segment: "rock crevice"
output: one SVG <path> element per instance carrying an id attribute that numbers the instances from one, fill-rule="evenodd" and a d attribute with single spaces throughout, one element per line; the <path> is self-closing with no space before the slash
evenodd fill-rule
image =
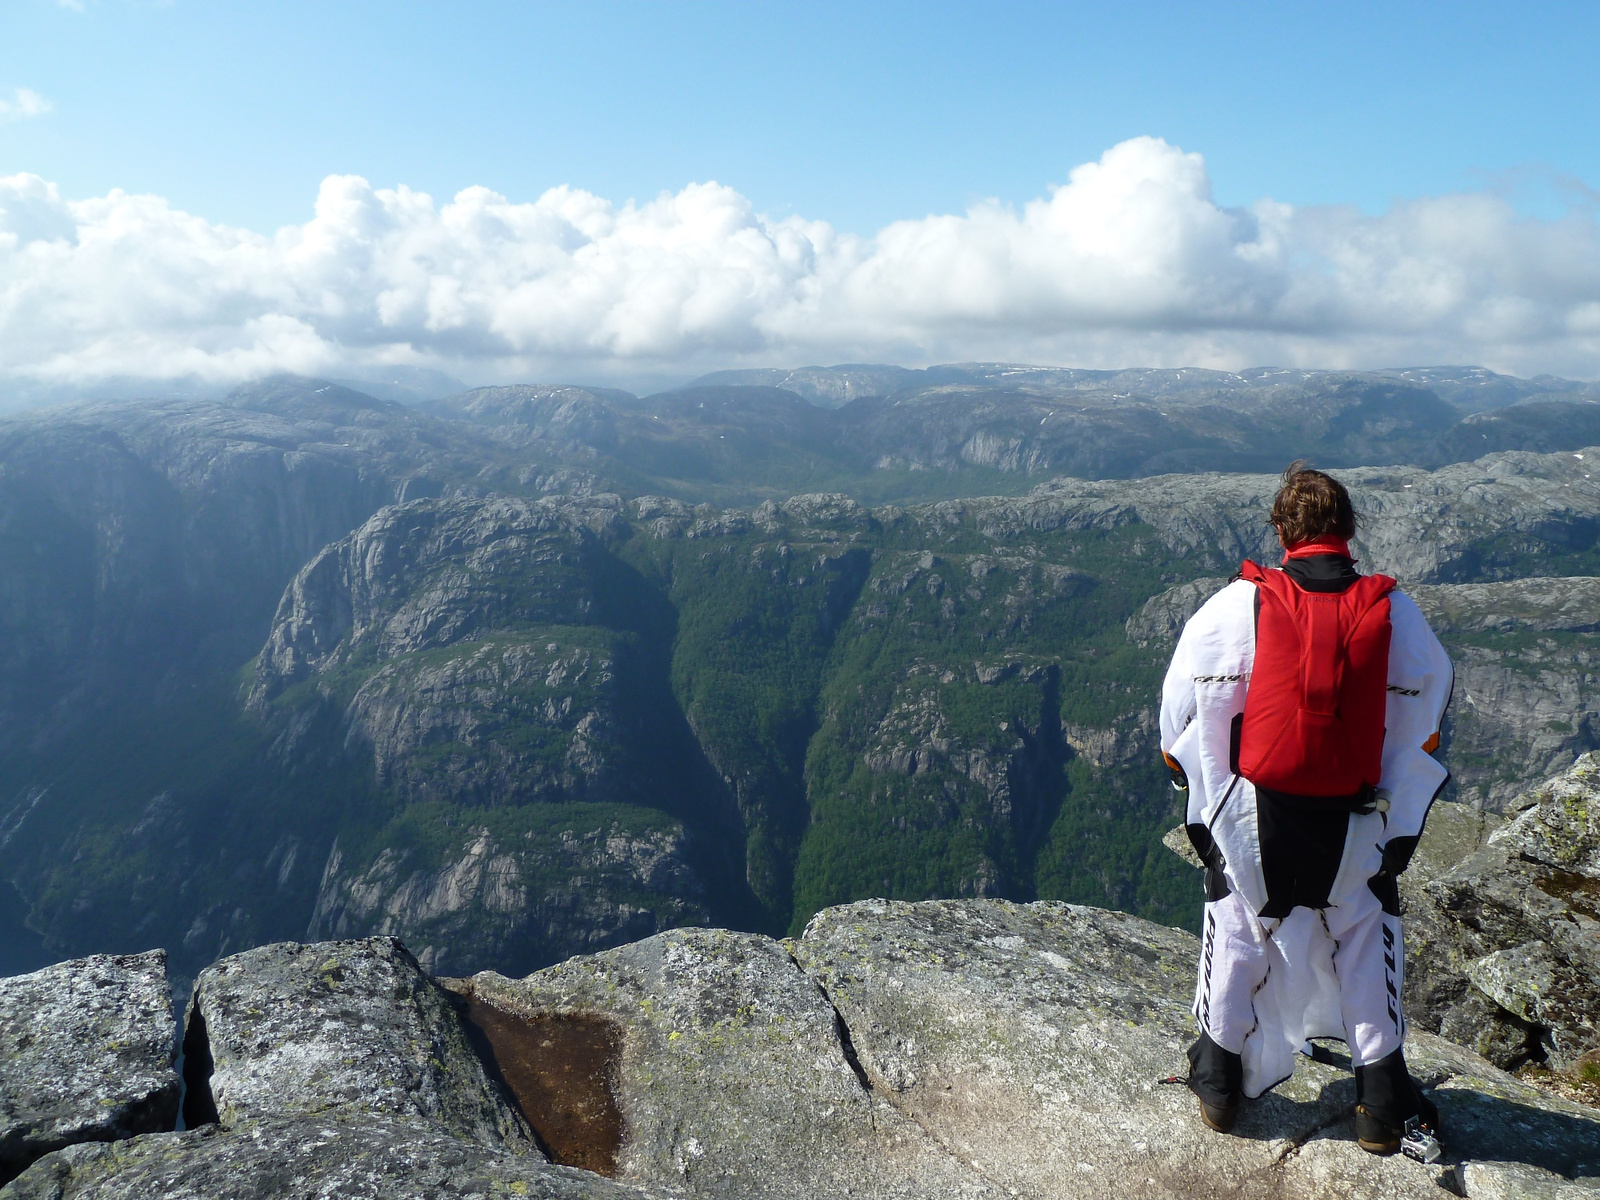
<path id="1" fill-rule="evenodd" d="M 1364 1154 L 1352 1141 L 1349 1061 L 1331 1053 L 1305 1059 L 1291 1080 L 1245 1109 L 1233 1138 L 1206 1130 L 1186 1089 L 1160 1086 L 1184 1061 L 1196 939 L 1126 914 L 1065 904 L 978 901 L 867 901 L 821 911 L 793 942 L 715 929 L 679 929 L 512 980 L 492 973 L 435 982 L 394 938 L 263 947 L 216 963 L 197 979 L 186 1040 L 198 1084 L 209 1055 L 216 1121 L 180 1133 L 119 1131 L 116 1141 L 53 1148 L 0 1192 L 4 1200 L 119 1200 L 174 1193 L 262 1200 L 289 1192 L 341 1197 L 538 1196 L 556 1200 L 817 1200 L 864 1196 L 925 1200 L 1234 1196 L 1256 1200 L 1327 1200 L 1361 1194 L 1432 1200 L 1446 1180 L 1465 1181 L 1466 1195 L 1545 1195 L 1501 1190 L 1533 1181 L 1561 1196 L 1600 1170 L 1600 1110 L 1562 1100 L 1504 1073 L 1476 1054 L 1424 1032 L 1412 1035 L 1407 1056 L 1445 1115 L 1447 1160 L 1437 1169 Z"/>

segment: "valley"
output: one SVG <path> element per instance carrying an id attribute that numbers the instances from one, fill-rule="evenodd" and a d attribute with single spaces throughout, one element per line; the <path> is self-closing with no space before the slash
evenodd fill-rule
<path id="1" fill-rule="evenodd" d="M 321 381 L 277 378 L 226 400 L 82 405 L 0 421 L 0 857 L 3 971 L 75 954 L 166 947 L 179 975 L 264 941 L 397 934 L 433 973 L 521 972 L 678 925 L 714 924 L 776 935 L 798 933 L 819 908 L 871 897 L 1065 899 L 1192 927 L 1200 900 L 1187 868 L 1160 843 L 1179 815 L 1156 754 L 1154 706 L 1180 623 L 1248 557 L 1272 556 L 1265 514 L 1279 468 L 1297 452 L 1339 470 L 1369 522 L 1356 542 L 1365 568 L 1395 574 L 1428 612 L 1459 669 L 1444 748 L 1453 799 L 1491 811 L 1600 743 L 1593 635 L 1600 621 L 1600 485 L 1591 477 L 1593 386 L 1446 372 L 1245 377 L 1206 372 L 1005 372 L 969 366 L 897 374 L 898 368 L 821 368 L 805 379 L 716 379 L 653 398 L 571 387 L 495 388 L 408 407 Z"/>

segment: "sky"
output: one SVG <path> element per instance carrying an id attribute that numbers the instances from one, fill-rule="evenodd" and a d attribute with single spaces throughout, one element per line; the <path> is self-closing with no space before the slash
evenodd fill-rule
<path id="1" fill-rule="evenodd" d="M 1600 378 L 1600 7 L 1590 4 L 1139 4 L 745 3 L 537 4 L 0 0 L 0 381 L 92 389 L 114 379 L 236 380 L 278 369 L 347 374 L 401 365 L 438 367 L 468 381 L 681 379 L 720 366 L 1001 359 L 1069 365 L 1368 366 L 1474 363 L 1516 373 Z"/>

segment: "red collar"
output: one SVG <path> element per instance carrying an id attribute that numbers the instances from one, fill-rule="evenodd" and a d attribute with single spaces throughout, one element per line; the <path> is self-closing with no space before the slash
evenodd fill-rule
<path id="1" fill-rule="evenodd" d="M 1324 535 L 1298 542 L 1285 550 L 1283 561 L 1323 554 L 1337 554 L 1355 560 L 1350 551 L 1348 540 L 1332 535 Z"/>

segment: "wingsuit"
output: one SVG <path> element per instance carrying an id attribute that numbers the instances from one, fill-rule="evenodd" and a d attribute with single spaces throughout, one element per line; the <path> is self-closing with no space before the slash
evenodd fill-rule
<path id="1" fill-rule="evenodd" d="M 1201 1036 L 1190 1051 L 1190 1086 L 1212 1110 L 1231 1110 L 1287 1079 L 1312 1038 L 1344 1039 L 1355 1071 L 1358 1103 L 1392 1129 L 1432 1109 L 1408 1076 L 1401 1049 L 1407 1029 L 1400 999 L 1405 961 L 1395 877 L 1406 867 L 1447 772 L 1433 756 L 1453 682 L 1452 666 L 1417 605 L 1382 576 L 1361 576 L 1340 537 L 1321 537 L 1288 547 L 1281 570 L 1246 562 L 1239 577 L 1209 599 L 1184 628 L 1163 685 L 1161 745 L 1175 785 L 1186 790 L 1188 835 L 1206 865 L 1201 955 L 1194 1008 Z M 1341 711 L 1352 723 L 1341 753 L 1303 745 L 1325 735 L 1318 711 Z M 1286 715 L 1264 740 L 1259 711 L 1270 702 L 1306 710 Z M 1260 691 L 1252 732 L 1243 721 L 1254 676 Z M 1349 775 L 1308 786 L 1308 773 L 1329 773 Z"/>

